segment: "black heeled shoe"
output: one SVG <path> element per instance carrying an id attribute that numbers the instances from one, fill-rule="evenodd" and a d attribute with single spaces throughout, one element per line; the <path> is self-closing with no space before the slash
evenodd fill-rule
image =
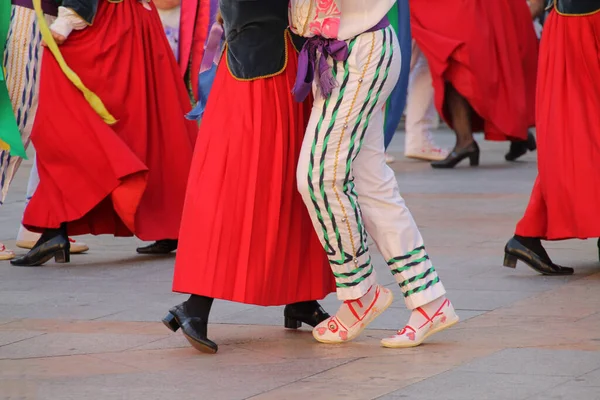
<path id="1" fill-rule="evenodd" d="M 66 233 L 64 226 L 59 229 L 48 230 L 43 234 L 35 245 L 25 256 L 17 258 L 11 261 L 12 266 L 32 267 L 39 266 L 54 258 L 56 263 L 70 263 L 70 242 Z"/>
<path id="2" fill-rule="evenodd" d="M 197 317 L 190 317 L 185 310 L 185 303 L 182 303 L 169 310 L 168 314 L 164 317 L 162 321 L 167 328 L 174 332 L 178 331 L 181 328 L 184 335 L 190 344 L 197 350 L 204 353 L 215 354 L 218 350 L 218 345 L 212 341 L 207 336 L 207 322 Z"/>
<path id="3" fill-rule="evenodd" d="M 165 255 L 170 253 L 176 250 L 178 246 L 178 240 L 168 239 L 160 240 L 147 246 L 137 248 L 136 250 L 138 254 L 155 255 Z"/>
<path id="4" fill-rule="evenodd" d="M 537 145 L 535 137 L 531 131 L 528 131 L 527 139 L 523 141 L 515 141 L 511 142 L 510 147 L 508 153 L 506 153 L 505 158 L 506 161 L 515 161 L 519 158 L 527 153 L 527 151 L 534 151 L 537 149 Z"/>
<path id="5" fill-rule="evenodd" d="M 286 306 L 284 310 L 284 327 L 288 329 L 297 329 L 301 327 L 303 322 L 313 327 L 314 327 L 323 321 L 329 318 L 330 316 L 321 306 L 317 301 L 309 301 L 305 302 L 295 303 Z"/>
<path id="6" fill-rule="evenodd" d="M 469 158 L 470 166 L 474 167 L 479 165 L 480 154 L 480 150 L 478 146 L 477 142 L 474 141 L 466 147 L 462 149 L 454 148 L 452 152 L 448 155 L 446 159 L 438 161 L 431 162 L 432 168 L 439 169 L 449 169 L 453 168 L 464 159 Z"/>
<path id="7" fill-rule="evenodd" d="M 513 237 L 507 243 L 505 247 L 505 256 L 503 266 L 511 268 L 516 268 L 517 261 L 522 261 L 538 273 L 545 275 L 552 276 L 571 275 L 574 273 L 574 269 L 568 267 L 564 267 L 553 263 L 549 259 L 547 260 L 543 258 Z"/>

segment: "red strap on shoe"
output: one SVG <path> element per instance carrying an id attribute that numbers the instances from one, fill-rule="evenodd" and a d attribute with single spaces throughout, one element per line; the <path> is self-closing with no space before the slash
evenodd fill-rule
<path id="1" fill-rule="evenodd" d="M 355 302 L 362 308 L 363 306 L 359 299 L 355 300 L 347 300 L 343 302 L 349 307 L 349 308 L 352 313 L 358 321 L 362 321 L 366 315 L 371 310 L 378 299 L 380 292 L 379 287 L 377 287 L 376 290 L 373 300 L 370 305 L 364 312 L 362 316 L 359 316 L 359 315 L 355 309 L 354 310 L 353 303 Z"/>
<path id="2" fill-rule="evenodd" d="M 420 330 L 422 328 L 429 323 L 433 323 L 434 318 L 444 315 L 443 311 L 442 313 L 441 311 L 443 307 L 450 304 L 449 300 L 447 298 L 438 309 L 432 316 L 433 317 L 429 317 L 426 313 L 421 307 L 417 308 L 418 311 L 426 318 L 426 322 L 419 327 Z"/>
<path id="3" fill-rule="evenodd" d="M 409 329 L 414 333 L 416 333 L 416 330 L 409 325 L 406 325 L 402 330 L 397 332 L 398 335 L 404 335 L 406 333 L 407 329 Z"/>

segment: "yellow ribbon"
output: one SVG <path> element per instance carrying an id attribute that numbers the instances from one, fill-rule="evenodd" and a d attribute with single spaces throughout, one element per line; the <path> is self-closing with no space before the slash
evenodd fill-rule
<path id="1" fill-rule="evenodd" d="M 68 66 L 61 53 L 57 44 L 54 39 L 45 19 L 42 9 L 41 0 L 33 0 L 33 4 L 37 17 L 42 37 L 52 54 L 53 54 L 61 69 L 66 76 L 82 93 L 87 101 L 94 110 L 107 124 L 111 125 L 117 122 L 115 118 L 110 114 L 99 97 L 85 86 L 77 74 Z"/>

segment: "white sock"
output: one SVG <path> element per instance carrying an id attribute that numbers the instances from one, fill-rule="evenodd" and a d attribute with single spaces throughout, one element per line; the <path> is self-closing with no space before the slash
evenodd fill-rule
<path id="1" fill-rule="evenodd" d="M 411 327 L 415 330 L 421 329 L 431 322 L 436 314 L 442 307 L 447 300 L 446 296 L 441 296 L 433 301 L 415 309 L 412 312 L 407 325 Z"/>
<path id="2" fill-rule="evenodd" d="M 364 315 L 372 308 L 376 292 L 375 284 L 369 288 L 366 294 L 358 299 L 344 301 L 336 313 L 336 317 L 342 324 L 348 328 L 364 318 Z"/>

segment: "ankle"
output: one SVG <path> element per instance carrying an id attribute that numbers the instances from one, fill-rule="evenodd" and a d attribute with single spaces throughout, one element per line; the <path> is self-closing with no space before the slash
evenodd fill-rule
<path id="1" fill-rule="evenodd" d="M 541 245 L 541 239 L 536 237 L 533 237 L 523 236 L 515 234 L 513 238 L 523 245 L 527 247 Z"/>
<path id="2" fill-rule="evenodd" d="M 443 305 L 447 299 L 445 295 L 442 296 L 420 307 L 419 308 L 426 311 L 434 310 L 434 312 L 438 309 L 443 306 Z"/>

